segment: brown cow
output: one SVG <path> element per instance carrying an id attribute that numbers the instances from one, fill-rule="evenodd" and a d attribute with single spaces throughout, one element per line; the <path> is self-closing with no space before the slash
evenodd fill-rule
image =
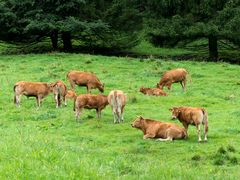
<path id="1" fill-rule="evenodd" d="M 36 97 L 37 102 L 37 106 L 40 107 L 40 104 L 43 98 L 49 94 L 49 93 L 53 91 L 53 84 L 41 82 L 31 82 L 19 81 L 21 82 L 17 82 L 14 86 L 14 94 L 15 92 L 14 98 L 14 102 L 19 108 L 20 104 L 20 99 L 22 95 L 24 95 L 28 97 Z"/>
<path id="2" fill-rule="evenodd" d="M 68 90 L 66 96 L 67 99 L 73 99 L 75 101 L 77 97 L 76 93 L 72 90 Z"/>
<path id="3" fill-rule="evenodd" d="M 67 78 L 70 83 L 72 90 L 74 90 L 75 85 L 84 86 L 86 86 L 87 90 L 87 93 L 91 93 L 91 89 L 95 89 L 97 88 L 100 90 L 98 91 L 104 92 L 104 84 L 102 84 L 95 74 L 90 72 L 71 71 L 70 71 L 67 75 Z"/>
<path id="4" fill-rule="evenodd" d="M 166 71 L 163 75 L 159 83 L 157 83 L 157 87 L 161 89 L 163 89 L 164 86 L 167 86 L 168 89 L 171 90 L 172 83 L 176 83 L 180 82 L 181 85 L 183 89 L 183 91 L 186 91 L 186 85 L 187 77 L 188 73 L 186 69 L 180 68 L 176 69 L 175 69 L 168 71 Z M 190 83 L 192 83 L 191 77 L 189 75 Z"/>
<path id="5" fill-rule="evenodd" d="M 80 117 L 81 110 L 84 108 L 87 109 L 96 109 L 97 114 L 97 118 L 100 118 L 101 116 L 101 112 L 108 104 L 107 96 L 100 94 L 96 95 L 88 94 L 84 94 L 77 96 L 76 101 L 75 99 L 74 107 L 76 118 L 77 121 Z"/>
<path id="6" fill-rule="evenodd" d="M 139 91 L 146 95 L 161 96 L 167 96 L 167 93 L 162 90 L 163 89 L 157 88 L 147 88 L 141 87 Z"/>
<path id="7" fill-rule="evenodd" d="M 172 112 L 172 119 L 179 119 L 179 120 L 183 125 L 186 130 L 187 133 L 189 124 L 196 126 L 198 131 L 198 141 L 201 142 L 200 127 L 201 123 L 204 127 L 204 142 L 208 141 L 207 140 L 208 124 L 208 116 L 206 110 L 203 108 L 184 107 L 173 107 L 172 109 L 168 109 Z"/>
<path id="8" fill-rule="evenodd" d="M 54 97 L 56 104 L 56 108 L 60 107 L 61 105 L 61 101 L 64 100 L 64 103 L 66 107 L 67 105 L 67 101 L 66 97 L 67 93 L 67 88 L 65 84 L 60 80 L 56 81 L 53 85 L 53 89 Z"/>
<path id="9" fill-rule="evenodd" d="M 117 119 L 118 121 L 119 124 L 121 119 L 122 121 L 124 121 L 124 108 L 126 104 L 126 95 L 122 92 L 124 91 L 118 90 L 114 90 L 110 92 L 108 96 L 108 102 L 110 105 L 112 109 L 114 119 L 114 123 L 118 122 L 115 120 Z"/>
<path id="10" fill-rule="evenodd" d="M 175 139 L 184 139 L 186 136 L 186 131 L 182 128 L 177 125 L 178 124 L 172 123 L 168 123 L 156 121 L 157 120 L 146 119 L 140 116 L 130 125 L 133 127 L 142 130 L 143 134 L 144 134 L 143 139 L 153 138 L 157 138 L 157 140 L 164 141 L 171 141 Z"/>

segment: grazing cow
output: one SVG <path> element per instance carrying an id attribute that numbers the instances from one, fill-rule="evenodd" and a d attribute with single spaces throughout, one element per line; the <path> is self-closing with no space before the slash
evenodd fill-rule
<path id="1" fill-rule="evenodd" d="M 103 85 L 94 73 L 86 72 L 75 71 L 71 71 L 67 73 L 67 78 L 70 83 L 72 90 L 74 90 L 75 85 L 84 86 L 86 86 L 87 90 L 87 93 L 91 93 L 91 89 L 95 89 L 98 88 L 100 92 L 104 92 L 104 83 Z"/>
<path id="2" fill-rule="evenodd" d="M 65 84 L 60 80 L 56 81 L 53 85 L 53 89 L 54 97 L 56 104 L 56 108 L 60 107 L 61 105 L 61 101 L 64 100 L 64 103 L 66 107 L 67 105 L 67 101 L 66 97 L 67 93 L 67 88 Z"/>
<path id="3" fill-rule="evenodd" d="M 80 115 L 81 111 L 83 108 L 88 109 L 96 109 L 97 114 L 97 118 L 100 118 L 101 116 L 101 112 L 108 104 L 107 96 L 100 94 L 96 95 L 88 94 L 84 94 L 77 96 L 77 97 L 74 104 L 74 108 L 76 116 L 76 120 L 80 118 Z"/>
<path id="4" fill-rule="evenodd" d="M 179 119 L 179 120 L 183 125 L 186 130 L 187 133 L 189 124 L 196 126 L 198 131 L 198 141 L 201 142 L 200 127 L 201 123 L 204 127 L 204 142 L 208 141 L 207 140 L 208 124 L 208 116 L 206 110 L 203 108 L 184 107 L 174 107 L 170 109 L 169 109 L 172 113 L 172 119 Z"/>
<path id="5" fill-rule="evenodd" d="M 14 86 L 14 95 L 15 93 L 14 99 L 14 103 L 18 106 L 20 106 L 20 99 L 22 95 L 24 95 L 28 97 L 36 97 L 37 102 L 37 106 L 40 107 L 40 104 L 43 98 L 49 94 L 49 93 L 53 91 L 53 85 L 49 83 L 39 82 L 31 82 L 19 81 L 21 82 L 17 82 Z"/>
<path id="6" fill-rule="evenodd" d="M 141 87 L 139 91 L 146 95 L 161 96 L 167 96 L 167 93 L 162 90 L 163 89 L 157 88 L 147 88 Z"/>
<path id="7" fill-rule="evenodd" d="M 72 90 L 68 90 L 66 96 L 67 99 L 73 99 L 75 101 L 77 97 L 76 93 Z"/>
<path id="8" fill-rule="evenodd" d="M 171 141 L 177 139 L 184 139 L 186 136 L 186 131 L 182 128 L 177 125 L 178 124 L 172 123 L 168 123 L 156 121 L 157 120 L 146 119 L 140 116 L 130 125 L 134 128 L 136 128 L 142 130 L 143 134 L 144 134 L 143 139 L 155 138 L 160 141 Z"/>
<path id="9" fill-rule="evenodd" d="M 110 105 L 112 109 L 114 119 L 114 123 L 118 122 L 116 121 L 117 119 L 119 124 L 121 119 L 122 121 L 124 121 L 124 109 L 126 102 L 126 95 L 122 92 L 124 91 L 118 90 L 114 90 L 110 92 L 108 96 L 108 102 Z"/>
<path id="10" fill-rule="evenodd" d="M 189 76 L 190 82 L 192 85 L 192 81 L 191 78 L 188 73 L 186 69 L 180 68 L 176 69 L 175 69 L 168 71 L 166 71 L 163 75 L 159 83 L 157 83 L 157 87 L 161 89 L 163 89 L 164 86 L 167 86 L 168 90 L 171 90 L 172 83 L 176 83 L 180 82 L 181 85 L 183 89 L 183 91 L 186 91 L 186 87 L 187 75 Z"/>

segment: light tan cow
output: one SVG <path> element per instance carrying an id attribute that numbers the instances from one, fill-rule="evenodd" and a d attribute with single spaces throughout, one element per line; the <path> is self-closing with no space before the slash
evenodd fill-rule
<path id="1" fill-rule="evenodd" d="M 62 99 L 64 102 L 65 106 L 67 106 L 67 101 L 66 97 L 67 93 L 67 86 L 60 80 L 56 81 L 53 85 L 53 89 L 54 97 L 56 104 L 56 108 L 59 108 L 61 105 Z"/>
<path id="2" fill-rule="evenodd" d="M 163 89 L 157 88 L 147 88 L 141 87 L 139 91 L 146 95 L 148 95 L 152 96 L 150 95 L 155 96 L 167 96 L 167 93 L 162 90 Z"/>
<path id="3" fill-rule="evenodd" d="M 112 109 L 114 121 L 115 124 L 118 121 L 119 124 L 122 119 L 122 123 L 124 120 L 124 108 L 126 104 L 126 95 L 122 92 L 124 91 L 118 90 L 113 90 L 109 93 L 108 98 L 108 102 L 110 105 Z"/>
<path id="4" fill-rule="evenodd" d="M 200 142 L 202 141 L 200 131 L 201 124 L 203 125 L 204 129 L 204 142 L 208 141 L 207 140 L 208 124 L 208 115 L 205 109 L 203 108 L 184 107 L 174 107 L 170 109 L 169 109 L 172 113 L 172 119 L 179 119 L 179 120 L 183 125 L 186 130 L 186 132 L 188 131 L 188 127 L 189 125 L 193 125 L 197 127 L 198 133 L 198 141 Z"/>
<path id="5" fill-rule="evenodd" d="M 166 71 L 163 75 L 159 83 L 157 83 L 157 87 L 161 89 L 163 89 L 164 86 L 167 86 L 168 89 L 171 90 L 171 87 L 173 83 L 178 83 L 178 81 L 181 85 L 183 89 L 183 91 L 186 91 L 186 85 L 187 77 L 188 73 L 186 69 L 182 68 L 177 68 L 179 69 L 175 69 L 168 71 Z M 190 76 L 189 74 L 190 83 L 192 84 L 192 81 Z"/>
<path id="6" fill-rule="evenodd" d="M 87 93 L 91 93 L 91 89 L 95 89 L 98 88 L 100 92 L 104 92 L 104 84 L 100 82 L 100 81 L 94 73 L 88 72 L 75 71 L 71 71 L 67 73 L 67 78 L 70 83 L 72 90 L 74 90 L 75 85 L 84 86 L 86 86 L 87 90 Z"/>
<path id="7" fill-rule="evenodd" d="M 183 139 L 186 137 L 186 133 L 185 129 L 182 128 L 177 125 L 178 124 L 173 123 L 169 123 L 157 121 L 156 120 L 146 119 L 140 116 L 130 125 L 134 128 L 140 129 L 143 133 L 144 134 L 143 139 L 156 139 L 160 141 L 171 141 L 177 139 Z"/>
<path id="8" fill-rule="evenodd" d="M 74 106 L 74 107 L 76 118 L 77 121 L 80 117 L 81 112 L 83 108 L 88 109 L 96 109 L 97 114 L 97 118 L 100 118 L 101 116 L 101 112 L 108 104 L 107 96 L 100 94 L 96 95 L 88 94 L 82 94 L 78 96 L 77 97 L 75 101 Z"/>
<path id="9" fill-rule="evenodd" d="M 53 84 L 49 83 L 39 82 L 33 82 L 19 81 L 21 82 L 17 82 L 14 86 L 14 102 L 19 108 L 20 104 L 20 100 L 22 95 L 24 95 L 28 97 L 36 97 L 37 102 L 37 106 L 40 107 L 41 102 L 43 98 L 47 96 L 47 95 L 53 91 Z"/>

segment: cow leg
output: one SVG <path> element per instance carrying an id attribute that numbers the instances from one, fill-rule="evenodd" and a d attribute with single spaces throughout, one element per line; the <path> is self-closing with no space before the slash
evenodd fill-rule
<path id="1" fill-rule="evenodd" d="M 197 125 L 198 137 L 198 142 L 200 143 L 202 141 L 201 138 L 200 130 L 201 128 L 200 124 Z"/>
<path id="2" fill-rule="evenodd" d="M 156 137 L 154 136 L 156 135 L 149 134 L 145 134 L 143 137 L 143 139 L 148 139 Z"/>
<path id="3" fill-rule="evenodd" d="M 161 138 L 155 139 L 158 141 L 172 141 L 174 139 L 172 137 L 168 137 L 165 139 Z"/>
<path id="4" fill-rule="evenodd" d="M 171 83 L 166 85 L 169 91 L 171 91 L 171 86 L 172 84 Z"/>
<path id="5" fill-rule="evenodd" d="M 206 124 L 204 124 L 204 142 L 207 142 L 207 134 L 208 128 Z"/>
<path id="6" fill-rule="evenodd" d="M 186 138 L 188 138 L 188 124 L 184 123 L 183 122 L 184 129 L 185 127 L 186 134 Z"/>
<path id="7" fill-rule="evenodd" d="M 63 97 L 64 101 L 64 105 L 67 106 L 67 100 L 66 95 Z"/>
<path id="8" fill-rule="evenodd" d="M 101 109 L 96 109 L 97 115 L 98 120 L 100 117 L 101 119 Z"/>
<path id="9" fill-rule="evenodd" d="M 87 87 L 87 93 L 90 94 L 91 94 L 91 86 L 87 84 L 86 89 Z"/>
<path id="10" fill-rule="evenodd" d="M 186 92 L 186 79 L 184 79 L 182 83 L 183 83 L 183 91 Z"/>
<path id="11" fill-rule="evenodd" d="M 182 81 L 180 81 L 180 83 L 182 87 L 182 88 L 184 92 L 184 86 Z"/>
<path id="12" fill-rule="evenodd" d="M 15 95 L 14 97 L 14 101 L 17 107 L 20 107 L 20 101 L 21 95 Z"/>
<path id="13" fill-rule="evenodd" d="M 75 113 L 76 121 L 77 123 L 80 119 L 80 110 L 77 108 L 75 108 Z"/>
<path id="14" fill-rule="evenodd" d="M 69 80 L 70 85 L 72 90 L 74 90 L 75 86 L 75 82 L 71 80 Z"/>
<path id="15" fill-rule="evenodd" d="M 59 106 L 58 94 L 54 94 L 54 98 L 56 103 L 56 108 L 60 107 Z"/>
<path id="16" fill-rule="evenodd" d="M 37 108 L 39 108 L 41 103 L 41 97 L 39 96 L 36 97 L 37 104 Z"/>

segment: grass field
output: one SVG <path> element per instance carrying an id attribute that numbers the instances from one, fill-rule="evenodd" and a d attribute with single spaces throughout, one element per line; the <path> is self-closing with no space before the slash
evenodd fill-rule
<path id="1" fill-rule="evenodd" d="M 1 136 L 0 147 L 0 179 L 172 179 L 238 179 L 240 175 L 240 147 L 239 143 L 240 133 L 240 66 L 224 63 L 215 63 L 184 61 L 177 62 L 165 60 L 123 58 L 60 53 L 56 54 L 31 55 L 0 56 L 1 83 L 0 90 L 0 132 Z M 65 78 L 68 71 L 72 69 L 95 72 L 106 87 L 104 94 L 108 94 L 111 89 L 120 89 L 127 93 L 128 101 L 125 111 L 125 124 L 113 124 L 112 114 L 109 105 L 102 113 L 102 118 L 98 121 L 94 110 L 84 110 L 81 123 L 76 122 L 72 108 L 74 104 L 69 100 L 68 106 L 56 110 L 52 94 L 43 100 L 41 109 L 37 110 L 35 99 L 22 97 L 21 108 L 16 108 L 13 103 L 13 84 L 19 80 L 51 82 L 61 79 L 69 85 Z M 182 105 L 207 108 L 209 116 L 209 126 L 208 143 L 198 145 L 196 128 L 192 126 L 189 129 L 189 139 L 170 142 L 159 142 L 152 140 L 143 140 L 141 131 L 132 128 L 130 124 L 138 115 L 171 123 L 169 108 Z M 193 88 L 188 88 L 186 93 L 182 93 L 180 84 L 174 84 L 172 90 L 167 97 L 150 97 L 142 95 L 138 91 L 140 86 L 154 87 L 159 80 L 163 72 L 176 67 L 182 67 L 188 69 L 193 79 Z M 78 94 L 87 92 L 85 88 L 77 86 L 76 90 Z M 95 89 L 92 93 L 100 93 Z M 174 121 L 181 126 L 180 122 Z"/>

